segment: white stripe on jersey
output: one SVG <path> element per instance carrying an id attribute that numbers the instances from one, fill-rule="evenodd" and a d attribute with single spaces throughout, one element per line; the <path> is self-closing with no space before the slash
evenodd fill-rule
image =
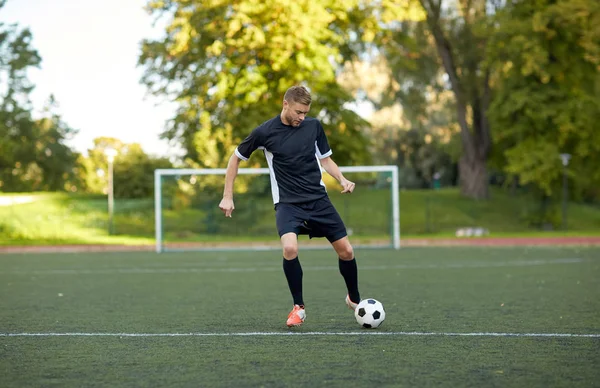
<path id="1" fill-rule="evenodd" d="M 322 168 L 320 161 L 318 157 L 318 154 L 315 154 L 315 157 L 318 165 L 322 173 L 323 170 L 323 166 Z M 324 188 L 327 193 L 327 189 L 325 184 L 322 178 L 323 174 L 321 173 L 320 185 L 324 187 Z M 318 149 L 317 147 L 317 151 L 318 153 Z M 331 151 L 330 152 L 331 154 Z"/>
<path id="2" fill-rule="evenodd" d="M 273 200 L 273 203 L 276 204 L 280 201 L 279 193 L 279 188 L 275 174 L 273 166 L 273 154 L 266 149 L 267 148 L 262 147 L 268 164 L 269 171 L 271 184 L 271 188 Z"/>
<path id="3" fill-rule="evenodd" d="M 238 148 L 236 148 L 235 151 L 235 155 L 240 159 L 246 161 L 248 161 L 248 158 L 244 157 L 238 150 Z"/>
<path id="4" fill-rule="evenodd" d="M 318 159 L 322 159 L 330 156 L 331 154 L 332 156 L 332 150 L 330 149 L 327 153 L 323 154 L 322 155 L 318 147 L 317 142 L 318 141 L 315 141 L 315 145 L 316 155 Z"/>

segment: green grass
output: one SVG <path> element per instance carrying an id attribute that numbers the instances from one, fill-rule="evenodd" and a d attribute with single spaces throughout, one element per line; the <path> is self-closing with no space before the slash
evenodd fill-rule
<path id="1" fill-rule="evenodd" d="M 401 206 L 401 229 L 414 234 L 431 232 L 440 233 L 454 233 L 457 227 L 470 227 L 479 226 L 487 228 L 494 234 L 503 233 L 515 234 L 520 233 L 541 232 L 529 225 L 530 218 L 539 205 L 527 195 L 512 196 L 501 190 L 492 188 L 490 201 L 474 201 L 461 196 L 457 189 L 448 189 L 436 191 L 426 190 L 419 190 L 403 191 L 400 196 Z M 600 232 L 600 207 L 574 203 L 568 203 L 568 229 L 572 231 L 585 232 L 596 231 Z"/>
<path id="2" fill-rule="evenodd" d="M 151 241 L 151 235 L 129 235 L 108 236 L 107 202 L 105 197 L 88 195 L 71 195 L 64 193 L 44 193 L 42 194 L 24 194 L 20 197 L 31 197 L 31 202 L 7 206 L 0 206 L 0 245 L 23 244 L 53 244 L 66 243 L 77 244 L 96 243 L 100 244 L 117 243 L 146 243 Z M 129 211 L 124 211 L 115 218 L 115 224 L 121 219 L 127 219 L 128 223 L 136 223 L 136 214 Z M 148 199 L 144 201 L 125 201 L 125 204 L 135 202 L 147 208 Z M 144 211 L 146 218 L 148 213 Z"/>
<path id="3" fill-rule="evenodd" d="M 109 227 L 106 196 L 72 195 L 64 193 L 35 193 L 16 195 L 1 195 L 0 199 L 30 197 L 30 202 L 0 207 L 0 245 L 69 244 L 152 244 L 154 236 L 154 199 L 132 200 L 116 200 L 112 236 L 108 232 Z M 573 203 L 568 205 L 568 231 L 544 232 L 530 226 L 527 221 L 537 204 L 525 196 L 513 197 L 502 191 L 494 189 L 490 201 L 474 201 L 463 198 L 455 188 L 436 191 L 426 190 L 400 191 L 400 224 L 402 237 L 444 237 L 453 236 L 457 228 L 480 226 L 489 229 L 492 236 L 584 235 L 600 235 L 600 207 Z M 163 229 L 165 240 L 170 242 L 234 240 L 270 241 L 277 237 L 274 220 L 273 206 L 269 195 L 245 196 L 240 194 L 236 199 L 236 209 L 233 219 L 226 219 L 217 207 L 218 199 L 198 197 L 196 202 L 183 207 L 175 203 L 164 210 Z M 342 195 L 332 189 L 329 194 L 355 239 L 370 237 L 389 238 L 391 204 L 389 190 L 358 189 L 352 196 Z"/>
<path id="4" fill-rule="evenodd" d="M 252 387 L 445 386 L 567 387 L 597 385 L 600 378 L 600 338 L 409 336 L 400 332 L 477 333 L 483 332 L 600 334 L 600 248 L 538 248 L 431 248 L 357 251 L 362 295 L 383 301 L 388 316 L 379 330 L 361 330 L 344 304 L 345 287 L 337 269 L 337 260 L 331 251 L 301 251 L 308 318 L 302 327 L 289 331 L 284 323 L 291 304 L 278 252 L 156 254 L 149 253 L 0 255 L 0 333 L 276 333 L 268 336 L 90 337 L 60 336 L 28 337 L 0 337 L 0 385 L 4 387 L 42 386 L 57 387 L 105 386 L 116 387 L 169 386 Z M 348 335 L 352 333 L 386 333 L 390 335 Z M 327 333 L 322 335 L 305 335 L 311 332 Z"/>

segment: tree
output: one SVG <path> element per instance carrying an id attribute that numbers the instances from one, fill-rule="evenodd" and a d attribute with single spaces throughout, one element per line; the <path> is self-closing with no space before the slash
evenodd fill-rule
<path id="1" fill-rule="evenodd" d="M 455 131 L 450 110 L 453 106 L 449 93 L 443 88 L 436 88 L 429 76 L 423 76 L 425 67 L 418 65 L 414 59 L 403 60 L 404 56 L 395 51 L 397 46 L 387 45 L 378 51 L 379 55 L 373 56 L 365 60 L 346 65 L 344 71 L 339 77 L 339 82 L 350 91 L 361 103 L 370 103 L 375 110 L 366 117 L 371 124 L 370 135 L 373 139 L 372 148 L 375 164 L 394 164 L 400 167 L 400 183 L 403 187 L 416 188 L 431 187 L 435 173 L 442 174 L 445 184 L 454 184 L 454 164 L 449 152 L 453 146 L 451 140 Z M 394 61 L 395 70 L 391 67 L 390 61 Z M 413 75 L 406 77 L 409 71 L 414 71 Z"/>
<path id="2" fill-rule="evenodd" d="M 116 150 L 118 152 L 115 161 L 115 165 L 119 164 L 119 158 L 122 153 L 122 149 L 125 145 L 121 140 L 110 137 L 98 137 L 93 140 L 94 147 L 87 150 L 87 157 L 82 157 L 79 162 L 82 167 L 82 179 L 85 183 L 84 191 L 94 193 L 106 193 L 108 182 L 107 172 L 108 170 L 108 160 L 105 152 L 109 148 Z M 115 190 L 117 185 L 115 184 Z"/>
<path id="3" fill-rule="evenodd" d="M 34 156 L 37 164 L 43 173 L 43 184 L 42 188 L 45 190 L 63 190 L 69 187 L 76 187 L 80 183 L 78 180 L 74 170 L 77 166 L 78 153 L 75 152 L 63 142 L 71 138 L 77 131 L 72 128 L 62 119 L 61 115 L 57 113 L 58 105 L 53 96 L 50 97 L 44 110 L 42 118 L 35 120 L 37 130 L 34 136 L 35 141 L 33 143 L 35 147 Z"/>
<path id="4" fill-rule="evenodd" d="M 491 132 L 487 112 L 491 99 L 490 70 L 486 65 L 484 56 L 488 39 L 487 28 L 490 19 L 489 12 L 494 12 L 500 1 L 472 0 L 458 0 L 454 6 L 446 4 L 445 8 L 442 0 L 419 0 L 426 12 L 426 22 L 436 47 L 439 58 L 447 75 L 449 86 L 455 97 L 456 118 L 460 128 L 462 151 L 459 166 L 461 192 L 466 196 L 477 199 L 488 198 L 488 177 L 486 164 L 491 150 Z"/>
<path id="5" fill-rule="evenodd" d="M 489 11 L 494 9 L 494 1 L 474 0 L 448 1 L 435 0 L 420 0 L 413 12 L 415 17 L 410 20 L 385 25 L 375 39 L 379 57 L 368 58 L 370 62 L 384 61 L 389 64 L 390 78 L 387 89 L 375 104 L 384 107 L 399 102 L 412 130 L 425 131 L 422 135 L 431 135 L 426 132 L 430 126 L 435 127 L 441 138 L 452 140 L 448 145 L 448 152 L 459 160 L 460 182 L 461 190 L 464 195 L 475 199 L 488 198 L 488 181 L 486 164 L 491 148 L 490 127 L 486 114 L 491 93 L 489 82 L 489 72 L 484 54 L 488 39 L 486 27 L 490 19 Z M 454 138 L 455 128 L 460 134 L 460 152 L 456 152 Z M 451 109 L 455 112 L 449 115 Z"/>
<path id="6" fill-rule="evenodd" d="M 27 30 L 18 31 L 16 25 L 5 26 L 4 22 L 0 24 L 0 80 L 2 85 L 0 107 L 0 185 L 5 191 L 19 186 L 23 169 L 27 169 L 29 164 L 31 149 L 22 139 L 30 139 L 35 131 L 35 123 L 31 118 L 29 101 L 28 96 L 32 88 L 27 79 L 26 74 L 27 68 L 40 65 L 41 59 L 36 51 L 30 47 L 31 33 Z M 2 0 L 0 7 L 5 4 Z"/>
<path id="7" fill-rule="evenodd" d="M 368 39 L 378 27 L 375 15 L 389 18 L 405 8 L 393 7 L 394 1 L 278 0 L 257 1 L 253 0 L 172 0 L 149 2 L 148 9 L 157 16 L 172 16 L 164 40 L 144 40 L 139 62 L 145 69 L 143 81 L 153 93 L 174 98 L 181 108 L 162 136 L 180 142 L 192 164 L 202 167 L 224 166 L 235 145 L 248 134 L 251 129 L 280 111 L 283 94 L 288 87 L 304 82 L 315 95 L 311 113 L 323 121 L 328 136 L 340 164 L 369 163 L 368 140 L 362 134 L 369 124 L 345 106 L 352 98 L 336 81 L 336 72 L 343 62 L 353 55 L 363 39 Z M 376 4 L 385 5 L 381 11 Z"/>
<path id="8" fill-rule="evenodd" d="M 519 182 L 537 187 L 545 196 L 556 194 L 561 184 L 562 168 L 559 153 L 571 153 L 573 157 L 568 172 L 574 193 L 583 198 L 598 198 L 597 146 L 599 132 L 594 129 L 597 121 L 600 90 L 598 75 L 600 28 L 597 2 L 585 0 L 539 1 L 496 1 L 464 0 L 456 1 L 420 0 L 427 15 L 426 22 L 406 22 L 390 28 L 380 41 L 380 51 L 390 65 L 393 81 L 388 98 L 382 100 L 383 104 L 399 101 L 408 120 L 431 115 L 430 97 L 452 90 L 462 146 L 460 170 L 463 193 L 471 190 L 467 184 L 472 179 L 481 194 L 487 184 L 486 173 L 470 177 L 471 166 L 480 166 L 479 171 L 484 172 L 486 160 L 496 170 L 517 178 Z M 440 81 L 439 74 L 440 68 L 446 77 Z"/>
<path id="9" fill-rule="evenodd" d="M 28 96 L 34 87 L 27 78 L 27 69 L 39 66 L 41 59 L 36 50 L 31 47 L 32 34 L 28 29 L 19 30 L 17 25 L 7 25 L 0 23 L 0 97 L 0 188 L 6 191 L 63 190 L 73 176 L 72 172 L 77 157 L 64 142 L 76 132 L 66 124 L 56 112 L 57 105 L 52 95 L 42 117 L 37 120 L 32 117 L 32 107 Z M 4 5 L 4 1 L 0 1 L 0 8 Z"/>
<path id="10" fill-rule="evenodd" d="M 114 168 L 114 185 L 116 198 L 148 198 L 154 196 L 154 170 L 162 168 L 173 168 L 172 164 L 167 158 L 161 157 L 153 157 L 145 153 L 139 144 L 133 143 L 124 146 L 121 150 L 121 154 L 116 158 Z"/>
<path id="11" fill-rule="evenodd" d="M 85 183 L 85 191 L 96 193 L 106 193 L 108 182 L 108 161 L 105 152 L 109 147 L 117 151 L 113 166 L 115 198 L 147 198 L 152 196 L 154 192 L 154 170 L 161 168 L 173 168 L 172 164 L 167 158 L 151 156 L 145 153 L 139 144 L 135 143 L 127 144 L 115 138 L 107 137 L 94 138 L 94 147 L 88 150 L 88 157 L 79 160 L 84 169 L 81 176 Z"/>
<path id="12" fill-rule="evenodd" d="M 600 172 L 597 167 L 600 163 L 600 132 L 597 128 L 600 116 L 600 4 L 594 1 L 582 0 L 541 1 L 511 1 L 497 16 L 497 29 L 489 48 L 489 58 L 502 64 L 494 80 L 494 99 L 489 111 L 496 130 L 494 138 L 500 152 L 496 154 L 496 163 L 503 166 L 509 175 L 517 177 L 520 183 L 534 185 L 544 197 L 557 197 L 561 192 L 563 168 L 559 155 L 566 152 L 572 155 L 568 170 L 573 190 L 577 197 L 600 199 Z"/>

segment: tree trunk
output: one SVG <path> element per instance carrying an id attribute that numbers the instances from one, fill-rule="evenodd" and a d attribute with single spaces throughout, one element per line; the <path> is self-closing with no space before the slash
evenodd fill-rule
<path id="1" fill-rule="evenodd" d="M 488 177 L 486 163 L 486 159 L 478 157 L 469 160 L 466 156 L 462 156 L 459 162 L 459 180 L 461 189 L 461 193 L 465 196 L 475 199 L 487 199 L 489 194 L 488 191 Z"/>
<path id="2" fill-rule="evenodd" d="M 453 51 L 451 42 L 445 33 L 440 19 L 442 6 L 442 0 L 421 0 L 421 4 L 427 13 L 427 21 L 436 43 L 437 50 L 445 70 L 449 78 L 450 84 L 456 100 L 457 121 L 461 130 L 462 156 L 459 162 L 459 180 L 462 194 L 473 199 L 488 199 L 488 180 L 486 162 L 490 151 L 491 143 L 490 129 L 486 114 L 490 99 L 489 71 L 485 72 L 482 84 L 480 89 L 467 93 L 466 83 L 471 82 L 468 77 L 463 77 L 464 72 L 459 72 Z M 480 63 L 467 63 L 469 74 L 477 74 Z M 472 120 L 471 126 L 467 119 L 469 101 L 471 102 Z M 466 29 L 470 23 L 465 19 Z M 469 3 L 465 3 L 465 7 L 470 8 Z"/>

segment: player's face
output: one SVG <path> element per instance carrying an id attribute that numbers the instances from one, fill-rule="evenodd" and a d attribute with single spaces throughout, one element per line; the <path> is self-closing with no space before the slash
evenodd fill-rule
<path id="1" fill-rule="evenodd" d="M 310 105 L 300 104 L 302 103 L 284 101 L 283 105 L 284 118 L 288 125 L 290 125 L 294 127 L 298 127 L 302 123 L 306 116 L 310 108 Z"/>

